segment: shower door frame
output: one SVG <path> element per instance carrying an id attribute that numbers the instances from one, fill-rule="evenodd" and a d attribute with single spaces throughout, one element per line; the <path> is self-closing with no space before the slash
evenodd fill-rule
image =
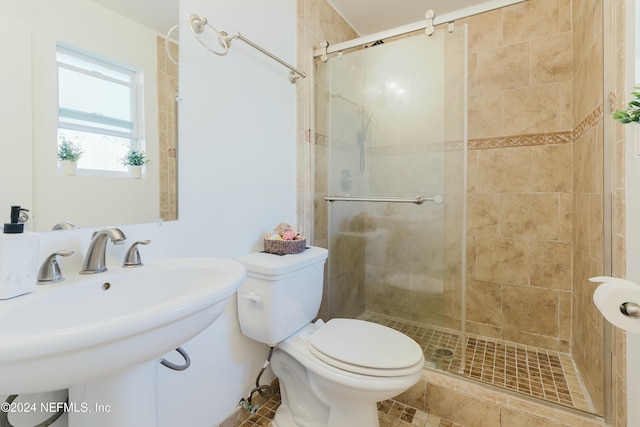
<path id="1" fill-rule="evenodd" d="M 468 57 L 468 40 L 467 25 L 464 24 L 455 29 L 452 23 L 449 27 L 448 32 L 460 31 L 464 31 L 464 37 L 461 41 L 460 47 L 464 48 L 463 62 L 460 66 L 460 77 L 463 96 L 458 97 L 462 104 L 460 110 L 464 112 L 461 116 L 462 118 L 458 131 L 462 137 L 453 141 L 450 137 L 447 143 L 446 132 L 443 141 L 443 159 L 447 151 L 457 151 L 461 153 L 462 159 L 460 163 L 461 169 L 461 186 L 456 187 L 460 194 L 455 194 L 463 200 L 462 206 L 459 210 L 461 213 L 460 229 L 456 231 L 457 240 L 459 243 L 460 253 L 456 259 L 460 270 L 456 277 L 459 277 L 459 285 L 455 285 L 460 292 L 461 298 L 454 312 L 448 313 L 453 320 L 452 325 L 459 321 L 460 325 L 453 328 L 459 336 L 461 352 L 459 371 L 463 373 L 465 366 L 465 360 L 464 353 L 466 338 L 466 307 L 464 295 L 466 295 L 466 256 L 465 252 L 466 244 L 466 192 L 467 172 L 466 168 L 467 158 L 467 113 Z M 421 204 L 423 202 L 441 204 L 440 196 L 429 194 L 427 198 L 417 197 L 408 197 L 404 198 L 392 197 L 385 197 L 380 200 L 372 198 L 376 200 L 361 200 L 364 201 L 376 201 L 410 203 Z M 326 54 L 329 50 L 322 49 L 314 51 L 315 56 L 311 56 L 310 65 L 311 74 L 314 82 L 316 81 L 316 76 L 315 61 L 320 57 L 323 62 L 326 62 Z M 337 54 L 341 59 L 342 51 L 337 51 L 340 46 L 347 46 L 354 48 L 367 43 L 372 37 L 365 37 L 334 46 L 333 49 Z M 408 27 L 401 27 L 400 29 L 392 30 L 374 35 L 388 37 L 406 34 Z M 313 105 L 311 109 L 312 118 L 316 118 L 316 104 L 315 106 L 316 95 L 315 84 L 313 84 L 310 96 Z M 316 174 L 312 174 L 311 184 L 314 192 L 316 188 Z M 312 124 L 312 135 L 317 135 L 317 130 L 315 120 L 310 121 Z M 325 194 L 324 201 L 334 201 L 335 196 L 329 194 Z M 428 35 L 417 33 L 409 35 L 409 37 L 428 37 Z M 312 165 L 315 165 L 315 150 L 311 149 L 312 156 L 311 157 Z M 324 280 L 328 281 L 329 277 L 330 265 L 327 273 Z M 442 327 L 442 325 L 428 323 L 437 328 Z M 447 29 L 441 28 L 438 32 L 445 33 Z M 416 31 L 416 26 L 411 26 L 410 31 Z M 320 197 L 316 197 L 316 203 L 320 204 Z M 446 186 L 444 179 L 441 185 Z M 417 28 L 419 30 L 425 26 L 423 25 Z M 389 42 L 393 44 L 394 40 L 387 40 Z M 451 149 L 451 145 L 458 148 Z M 450 324 L 446 329 L 452 328 Z M 359 197 L 353 197 L 354 201 Z M 336 203 L 342 203 L 343 199 Z"/>

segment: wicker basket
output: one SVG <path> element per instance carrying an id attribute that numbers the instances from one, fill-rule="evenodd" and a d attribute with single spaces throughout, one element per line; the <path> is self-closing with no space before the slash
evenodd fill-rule
<path id="1" fill-rule="evenodd" d="M 306 239 L 298 240 L 274 240 L 264 239 L 264 248 L 265 252 L 273 254 L 281 255 L 292 254 L 297 254 L 303 252 L 306 248 Z"/>

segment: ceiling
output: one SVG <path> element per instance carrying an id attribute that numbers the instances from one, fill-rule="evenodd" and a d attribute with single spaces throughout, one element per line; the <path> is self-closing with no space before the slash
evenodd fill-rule
<path id="1" fill-rule="evenodd" d="M 327 0 L 332 7 L 343 17 L 360 36 L 364 36 L 424 20 L 426 11 L 432 9 L 435 13 L 434 23 L 448 22 L 466 16 L 472 15 L 523 1 L 524 0 Z"/>
<path id="2" fill-rule="evenodd" d="M 435 23 L 446 22 L 453 20 L 520 2 L 525 0 L 327 0 L 330 5 L 343 17 L 360 36 L 364 36 L 424 20 L 426 11 L 430 9 L 434 10 L 436 16 Z M 171 27 L 177 24 L 179 9 L 177 0 L 93 0 L 98 3 L 121 14 L 125 15 L 163 34 L 167 33 Z M 173 36 L 178 36 L 176 31 Z"/>
<path id="3" fill-rule="evenodd" d="M 171 27 L 178 24 L 179 8 L 178 6 L 179 0 L 94 0 L 95 2 L 104 6 L 118 13 L 129 17 L 134 20 L 163 34 L 167 34 Z M 173 38 L 177 37 L 177 31 L 172 33 Z"/>

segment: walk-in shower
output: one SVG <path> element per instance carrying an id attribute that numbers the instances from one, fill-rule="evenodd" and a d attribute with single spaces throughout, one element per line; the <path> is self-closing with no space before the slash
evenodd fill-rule
<path id="1" fill-rule="evenodd" d="M 320 62 L 318 85 L 328 103 L 318 107 L 326 117 L 329 155 L 326 202 L 330 202 L 329 233 L 330 247 L 328 307 L 331 316 L 359 316 L 368 311 L 393 316 L 402 311 L 406 320 L 452 329 L 461 319 L 453 305 L 453 296 L 462 293 L 463 281 L 462 273 L 464 232 L 465 121 L 464 104 L 465 61 L 465 28 L 455 33 L 439 32 L 431 36 L 406 38 L 389 45 L 379 44 L 330 58 L 326 64 Z M 448 172 L 452 179 L 445 183 L 444 177 Z"/>
<path id="2" fill-rule="evenodd" d="M 314 59 L 315 134 L 315 240 L 330 250 L 322 317 L 357 317 L 391 326 L 414 338 L 423 347 L 427 368 L 439 369 L 579 410 L 603 414 L 602 398 L 590 396 L 571 355 L 571 231 L 562 219 L 572 221 L 567 205 L 573 196 L 558 183 L 545 186 L 544 168 L 555 168 L 572 151 L 572 145 L 516 135 L 498 140 L 508 145 L 491 145 L 488 139 L 467 140 L 467 100 L 478 93 L 469 93 L 469 45 L 467 25 L 455 24 L 455 30 L 439 29 L 429 37 L 421 30 L 373 45 L 359 46 Z M 515 157 L 526 158 L 527 163 L 514 162 Z"/>

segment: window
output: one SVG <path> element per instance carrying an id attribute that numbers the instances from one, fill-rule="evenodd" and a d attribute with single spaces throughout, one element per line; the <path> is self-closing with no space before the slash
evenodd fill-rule
<path id="1" fill-rule="evenodd" d="M 126 170 L 120 161 L 130 148 L 140 149 L 139 129 L 140 125 L 138 118 L 141 107 L 138 102 L 138 82 L 140 73 L 108 61 L 85 54 L 67 47 L 58 45 L 57 50 L 58 85 L 58 143 L 66 140 L 79 144 L 84 153 L 78 162 L 78 168 L 91 170 L 120 172 Z"/>

